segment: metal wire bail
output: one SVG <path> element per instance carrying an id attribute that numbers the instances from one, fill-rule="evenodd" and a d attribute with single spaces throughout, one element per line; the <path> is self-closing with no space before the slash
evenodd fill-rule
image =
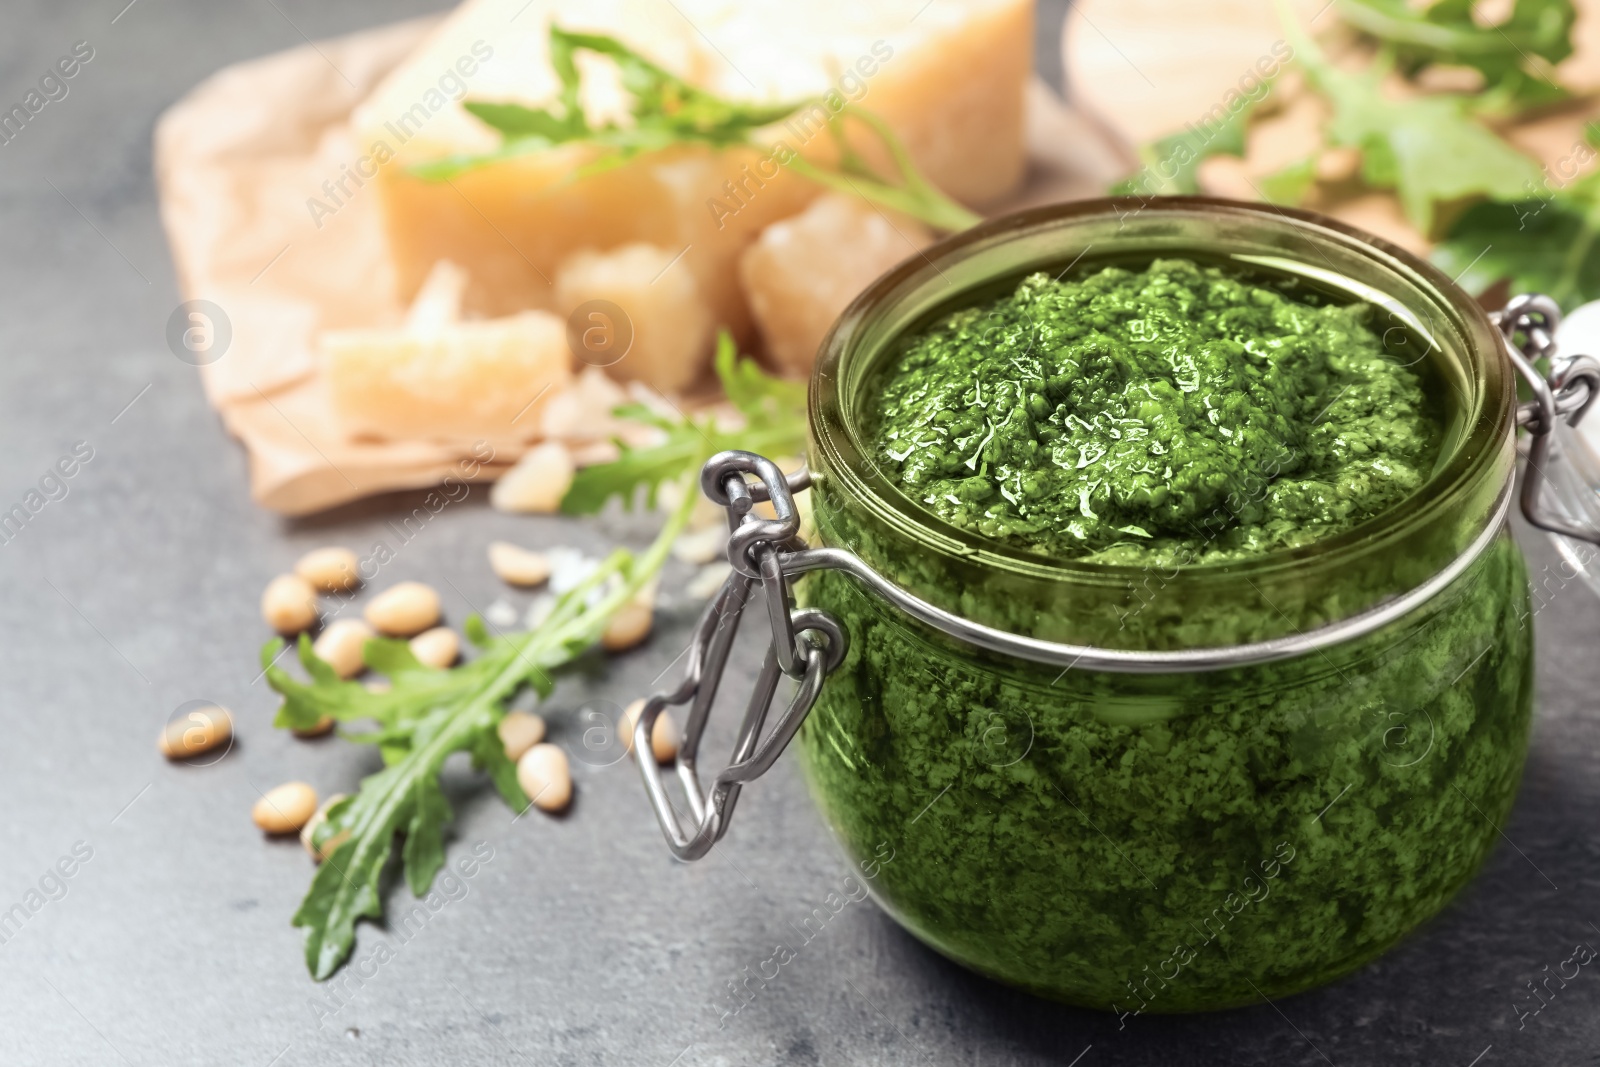
<path id="1" fill-rule="evenodd" d="M 1524 515 L 1531 524 L 1549 532 L 1600 544 L 1600 529 L 1571 522 L 1545 505 L 1542 497 L 1551 455 L 1552 433 L 1559 420 L 1575 427 L 1600 393 L 1600 362 L 1587 355 L 1559 356 L 1554 336 L 1561 317 L 1560 308 L 1549 296 L 1525 293 L 1511 298 L 1503 309 L 1491 315 L 1506 354 L 1535 399 L 1518 407 L 1517 424 L 1529 432 L 1529 449 L 1519 500 Z M 1535 361 L 1549 358 L 1548 377 L 1535 366 Z"/>
<path id="2" fill-rule="evenodd" d="M 633 749 L 651 804 L 674 855 L 686 861 L 701 858 L 724 834 L 742 786 L 765 773 L 781 755 L 816 700 L 825 676 L 842 661 L 847 647 L 847 635 L 832 616 L 815 609 L 795 609 L 788 578 L 780 564 L 780 552 L 804 547 L 794 495 L 811 485 L 806 470 L 786 477 L 773 461 L 750 452 L 726 451 L 712 457 L 702 469 L 701 488 L 709 499 L 727 509 L 730 528 L 728 554 L 732 572 L 699 621 L 690 646 L 686 674 L 676 689 L 649 697 L 634 727 Z M 698 775 L 699 747 L 744 609 L 758 583 L 765 597 L 772 638 L 727 765 L 704 790 Z M 667 706 L 691 706 L 675 768 L 686 797 L 688 812 L 680 812 L 671 801 L 661 769 L 650 756 L 653 725 Z M 763 732 L 781 678 L 786 675 L 799 683 L 775 725 Z M 753 505 L 770 500 L 773 518 L 756 515 Z"/>

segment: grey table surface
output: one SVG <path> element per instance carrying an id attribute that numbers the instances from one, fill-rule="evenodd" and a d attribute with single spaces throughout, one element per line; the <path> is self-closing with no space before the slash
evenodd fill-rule
<path id="1" fill-rule="evenodd" d="M 1521 800 L 1484 872 L 1445 913 L 1383 959 L 1332 987 L 1274 1004 L 1202 1017 L 1115 1019 L 1036 1000 L 970 975 L 921 946 L 867 902 L 851 905 L 736 1017 L 719 1019 L 725 992 L 847 873 L 787 761 L 747 794 L 732 834 L 709 860 L 687 867 L 669 861 L 631 767 L 577 765 L 577 799 L 569 816 L 517 821 L 465 771 L 450 778 L 457 813 L 451 856 L 492 855 L 413 936 L 364 925 L 352 974 L 333 989 L 309 981 L 290 918 L 312 870 L 297 843 L 264 843 L 247 816 L 260 790 L 294 777 L 334 792 L 371 769 L 370 753 L 336 740 L 302 743 L 268 727 L 275 701 L 255 677 L 262 584 L 314 544 L 391 542 L 399 551 L 385 578 L 423 578 L 442 588 L 451 620 L 500 594 L 483 561 L 487 541 L 640 543 L 646 529 L 617 517 L 586 525 L 493 513 L 479 490 L 402 546 L 388 520 L 417 503 L 404 495 L 288 522 L 249 503 L 243 456 L 204 402 L 194 371 L 167 351 L 163 329 L 177 297 L 151 178 L 151 126 L 159 112 L 222 64 L 428 10 L 429 0 L 320 4 L 305 0 L 109 0 L 80 4 L 11 0 L 0 36 L 0 99 L 10 103 L 75 41 L 90 40 L 96 57 L 0 159 L 0 506 L 19 501 L 59 457 L 85 441 L 94 456 L 16 538 L 0 548 L 0 909 L 38 905 L 0 949 L 0 1064 L 237 1064 L 241 1065 L 506 1063 L 735 1065 L 836 1063 L 1111 1064 L 1570 1064 L 1600 1062 L 1600 980 L 1587 970 L 1521 1028 L 1510 1005 L 1529 979 L 1585 941 L 1600 945 L 1600 786 L 1597 782 L 1600 602 L 1555 572 L 1549 546 L 1520 529 L 1541 586 L 1537 720 Z M 670 617 L 646 649 L 563 685 L 551 704 L 555 738 L 571 742 L 583 702 L 623 702 L 648 686 L 681 649 L 688 619 Z M 236 709 L 239 743 L 215 766 L 171 767 L 156 753 L 153 737 L 175 707 L 200 698 Z M 1039 47 L 1048 68 L 1062 9 L 1052 6 Z M 90 857 L 60 882 L 48 873 L 75 848 Z M 735 668 L 748 682 L 754 650 L 743 649 Z"/>

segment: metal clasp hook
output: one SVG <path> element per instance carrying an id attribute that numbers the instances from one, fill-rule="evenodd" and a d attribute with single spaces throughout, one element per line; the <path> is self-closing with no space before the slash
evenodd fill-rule
<path id="1" fill-rule="evenodd" d="M 649 697 L 635 725 L 633 747 L 649 799 L 673 854 L 686 861 L 703 857 L 724 834 L 742 786 L 768 771 L 794 736 L 818 696 L 825 676 L 843 660 L 848 637 L 833 617 L 817 609 L 794 609 L 788 576 L 780 565 L 780 552 L 804 547 L 794 494 L 810 487 L 806 471 L 787 476 L 769 459 L 749 452 L 730 451 L 713 456 L 702 469 L 701 486 L 708 498 L 727 509 L 731 531 L 728 552 L 733 570 L 702 616 L 691 644 L 685 678 L 674 690 Z M 699 747 L 743 612 L 759 581 L 766 599 L 772 639 L 738 733 L 729 764 L 717 774 L 708 791 L 701 786 L 698 771 Z M 691 705 L 675 768 L 689 807 L 685 818 L 672 803 L 660 768 L 650 756 L 650 740 L 656 719 L 668 706 Z M 763 731 L 782 676 L 797 678 L 797 689 L 771 730 Z M 771 500 L 776 518 L 763 518 L 751 512 L 754 503 Z"/>
<path id="2" fill-rule="evenodd" d="M 1530 445 L 1520 495 L 1521 511 L 1530 523 L 1546 531 L 1600 544 L 1600 529 L 1574 524 L 1545 506 L 1542 497 L 1551 455 L 1552 434 L 1559 419 L 1576 426 L 1600 393 L 1600 362 L 1588 355 L 1558 356 L 1554 334 L 1562 316 L 1558 306 L 1548 295 L 1524 294 L 1513 297 L 1501 311 L 1491 314 L 1508 357 L 1535 397 L 1518 408 L 1517 425 L 1528 430 Z M 1539 372 L 1534 361 L 1548 357 L 1551 366 L 1548 377 Z"/>

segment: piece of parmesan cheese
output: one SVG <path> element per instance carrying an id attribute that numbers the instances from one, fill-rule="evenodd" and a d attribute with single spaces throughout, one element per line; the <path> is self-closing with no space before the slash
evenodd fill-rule
<path id="1" fill-rule="evenodd" d="M 358 109 L 353 122 L 364 156 L 357 169 L 376 187 L 403 299 L 416 291 L 434 262 L 447 258 L 471 271 L 468 307 L 492 316 L 534 307 L 558 312 L 557 273 L 574 252 L 643 243 L 678 254 L 714 319 L 749 340 L 751 323 L 737 280 L 739 255 L 764 227 L 805 207 L 820 190 L 774 162 L 770 151 L 684 147 L 645 155 L 620 166 L 574 175 L 595 154 L 592 146 L 572 145 L 510 158 L 432 182 L 410 173 L 413 164 L 496 149 L 500 136 L 463 109 L 462 100 L 508 101 L 546 107 L 559 87 L 548 60 L 548 25 L 614 35 L 676 75 L 735 99 L 770 103 L 818 96 L 826 102 L 765 132 L 762 139 L 822 161 L 836 153 L 824 121 L 832 107 L 854 102 L 886 120 L 933 183 L 976 207 L 1009 193 L 1024 173 L 1023 97 L 1031 66 L 1032 4 L 1027 0 L 812 0 L 469 0 Z M 626 106 L 609 59 L 580 56 L 585 79 L 583 106 L 592 119 L 618 115 Z"/>
<path id="2" fill-rule="evenodd" d="M 696 278 L 681 262 L 683 253 L 636 242 L 608 252 L 579 251 L 564 261 L 556 278 L 557 310 L 568 318 L 569 346 L 580 362 L 603 369 L 615 379 L 642 381 L 663 394 L 679 394 L 706 370 L 715 323 L 712 311 L 701 298 Z"/>
<path id="3" fill-rule="evenodd" d="M 767 227 L 739 261 L 742 285 L 764 339 L 768 356 L 777 369 L 796 377 L 809 373 L 822 341 L 838 315 L 862 289 L 883 272 L 928 244 L 932 235 L 916 221 L 891 218 L 860 199 L 833 194 L 818 199 L 802 213 Z"/>
<path id="4" fill-rule="evenodd" d="M 442 324 L 431 321 L 426 329 L 363 329 L 327 332 L 320 340 L 333 407 L 349 435 L 396 439 L 519 441 L 537 435 L 542 404 L 572 378 L 564 322 L 546 311 L 529 311 L 500 319 Z"/>

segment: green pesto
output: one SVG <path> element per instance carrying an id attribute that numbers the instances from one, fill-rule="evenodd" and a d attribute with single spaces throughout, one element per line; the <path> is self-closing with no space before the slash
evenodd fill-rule
<path id="1" fill-rule="evenodd" d="M 866 423 L 879 465 L 906 494 L 952 525 L 1057 559 L 1115 563 L 1215 562 L 1305 545 L 1342 533 L 1390 508 L 1420 487 L 1432 469 L 1445 434 L 1420 374 L 1386 350 L 1369 305 L 1332 304 L 1302 289 L 1183 259 L 1162 259 L 1137 272 L 1110 266 L 1076 279 L 1033 274 L 1003 296 L 941 317 L 909 338 L 880 375 Z"/>
<path id="2" fill-rule="evenodd" d="M 1440 595 L 1377 633 L 1279 663 L 1210 672 L 1134 675 L 1040 666 L 963 646 L 916 623 L 838 572 L 808 575 L 798 596 L 842 621 L 851 643 L 797 737 L 803 765 L 822 813 L 855 861 L 893 855 L 871 887 L 881 904 L 916 936 L 966 966 L 1045 996 L 1116 1011 L 1125 1026 L 1138 1014 L 1223 1008 L 1306 990 L 1356 969 L 1443 908 L 1493 848 L 1518 787 L 1532 710 L 1532 642 L 1525 563 L 1504 533 Z M 1060 561 L 1141 565 L 1135 575 L 1160 574 L 1128 605 L 1084 595 L 1094 583 L 1075 577 L 1040 593 L 999 573 L 948 566 L 914 531 L 884 523 L 824 463 L 811 495 L 820 540 L 847 547 L 915 594 L 1021 634 L 1061 631 L 1140 649 L 1228 645 L 1278 624 L 1310 627 L 1411 587 L 1416 580 L 1405 560 L 1367 562 L 1297 600 L 1293 575 L 1276 574 L 1271 598 L 1244 577 L 1190 594 L 1178 576 L 1193 563 L 1309 567 L 1325 540 L 1401 507 L 1441 465 L 1451 400 L 1432 367 L 1404 367 L 1368 324 L 1369 310 L 1182 260 L 1161 260 L 1138 272 L 1112 267 L 1065 282 L 1034 274 L 1001 298 L 936 319 L 893 349 L 856 404 L 878 465 L 932 513 L 969 532 Z M 1436 537 L 1450 545 L 1455 526 L 1441 522 Z"/>
<path id="3" fill-rule="evenodd" d="M 883 907 L 928 944 L 969 967 L 1045 996 L 1129 1014 L 1205 1010 L 1274 998 L 1323 984 L 1370 960 L 1443 907 L 1486 857 L 1512 804 L 1526 749 L 1531 710 L 1531 640 L 1525 566 L 1510 537 L 1504 537 L 1429 607 L 1361 641 L 1279 664 L 1216 673 L 1141 677 L 1001 663 L 927 633 L 838 573 L 814 574 L 803 585 L 803 599 L 840 617 L 852 639 L 847 659 L 829 678 L 798 739 L 803 765 L 821 811 L 853 860 L 894 851 L 872 888 Z"/>

